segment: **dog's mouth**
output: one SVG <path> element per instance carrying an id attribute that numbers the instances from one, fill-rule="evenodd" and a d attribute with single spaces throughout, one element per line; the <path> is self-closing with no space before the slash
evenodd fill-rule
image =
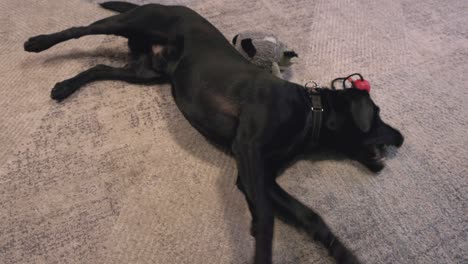
<path id="1" fill-rule="evenodd" d="M 385 154 L 385 150 L 386 146 L 382 144 L 378 144 L 380 145 L 366 145 L 362 154 L 360 158 L 360 161 L 373 172 L 378 172 L 382 170 L 385 166 L 385 161 L 386 159 Z"/>
<path id="2" fill-rule="evenodd" d="M 386 156 L 388 147 L 393 146 L 398 148 L 401 147 L 404 141 L 404 138 L 400 132 L 386 124 L 381 121 L 376 128 L 372 130 L 365 140 L 362 143 L 361 147 L 357 151 L 359 152 L 357 156 L 359 161 L 362 163 L 372 171 L 377 172 L 381 171 L 385 166 Z"/>

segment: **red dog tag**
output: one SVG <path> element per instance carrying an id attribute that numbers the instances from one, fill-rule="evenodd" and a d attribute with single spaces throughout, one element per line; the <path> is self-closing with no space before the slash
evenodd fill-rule
<path id="1" fill-rule="evenodd" d="M 331 83 L 331 89 L 336 90 L 335 86 L 335 82 L 338 81 L 342 81 L 343 89 L 353 88 L 356 89 L 368 92 L 369 94 L 370 90 L 370 83 L 362 77 L 362 75 L 358 73 L 354 73 L 345 78 L 339 77 L 341 78 L 335 78 Z M 355 80 L 351 77 L 356 76 L 356 75 L 359 76 L 359 79 Z M 351 83 L 351 87 L 348 86 L 349 83 Z"/>
<path id="2" fill-rule="evenodd" d="M 370 83 L 366 80 L 365 79 L 359 80 L 359 79 L 355 81 L 354 80 L 353 84 L 356 89 L 365 91 L 370 92 Z"/>
<path id="3" fill-rule="evenodd" d="M 360 75 L 361 79 L 355 80 L 350 77 L 347 78 L 347 82 L 348 81 L 352 84 L 352 88 L 353 88 L 364 91 L 370 92 L 370 83 L 366 80 Z"/>

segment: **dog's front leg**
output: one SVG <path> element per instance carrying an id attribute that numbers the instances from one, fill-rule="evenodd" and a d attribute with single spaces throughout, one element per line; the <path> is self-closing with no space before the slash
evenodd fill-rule
<path id="1" fill-rule="evenodd" d="M 272 245 L 274 218 L 271 199 L 268 194 L 268 190 L 271 185 L 270 183 L 272 179 L 267 173 L 265 169 L 265 162 L 259 146 L 254 143 L 247 143 L 236 141 L 233 146 L 233 151 L 236 158 L 239 174 L 239 183 L 248 201 L 252 216 L 255 221 L 253 222 L 255 231 L 254 233 L 255 239 L 255 264 L 272 264 Z"/>
<path id="2" fill-rule="evenodd" d="M 359 264 L 359 261 L 353 253 L 337 238 L 319 215 L 285 191 L 277 183 L 273 183 L 270 193 L 272 198 L 275 211 L 279 218 L 290 224 L 294 225 L 303 229 L 314 239 L 322 243 L 328 250 L 329 254 L 333 256 L 338 264 Z"/>

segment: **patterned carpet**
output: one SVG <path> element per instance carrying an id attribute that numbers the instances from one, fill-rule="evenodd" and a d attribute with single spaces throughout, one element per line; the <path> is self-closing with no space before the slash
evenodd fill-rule
<path id="1" fill-rule="evenodd" d="M 0 4 L 0 186 L 0 263 L 124 263 L 197 264 L 252 263 L 253 241 L 249 234 L 250 217 L 244 199 L 235 186 L 236 169 L 234 160 L 211 145 L 191 127 L 176 108 L 167 85 L 149 87 L 109 81 L 97 82 L 87 86 L 62 103 L 53 102 L 48 96 L 54 84 L 98 63 L 122 65 L 127 55 L 125 41 L 119 37 L 95 36 L 66 42 L 40 54 L 32 54 L 22 51 L 22 44 L 30 36 L 58 31 L 71 26 L 85 25 L 112 14 L 98 7 L 93 1 L 73 0 L 66 1 L 2 0 Z M 158 3 L 175 3 L 189 6 L 204 15 L 230 39 L 239 31 L 250 29 L 274 31 L 300 55 L 300 62 L 293 67 L 292 81 L 302 83 L 310 79 L 326 85 L 334 77 L 358 71 L 368 77 L 373 84 L 372 96 L 381 108 L 384 120 L 400 129 L 406 137 L 405 145 L 397 152 L 392 152 L 384 170 L 375 176 L 355 162 L 318 154 L 316 158 L 299 162 L 286 171 L 280 181 L 281 185 L 323 216 L 325 220 L 364 263 L 419 263 L 423 264 L 468 263 L 468 168 L 467 164 L 468 128 L 468 2 L 464 0 L 437 1 L 433 0 L 331 0 L 270 0 L 254 1 L 206 0 L 162 1 Z M 291 227 L 276 220 L 274 246 L 274 261 L 279 264 L 334 263 L 322 247 Z"/>

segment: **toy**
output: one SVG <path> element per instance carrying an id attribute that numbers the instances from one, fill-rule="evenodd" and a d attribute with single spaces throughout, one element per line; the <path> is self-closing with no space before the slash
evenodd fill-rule
<path id="1" fill-rule="evenodd" d="M 238 34 L 233 38 L 232 43 L 237 50 L 246 58 L 259 67 L 269 71 L 274 75 L 280 78 L 284 78 L 281 73 L 294 63 L 293 58 L 298 57 L 298 54 L 292 50 L 288 49 L 287 45 L 280 41 L 278 39 L 274 34 L 262 32 L 250 31 L 246 31 Z"/>

